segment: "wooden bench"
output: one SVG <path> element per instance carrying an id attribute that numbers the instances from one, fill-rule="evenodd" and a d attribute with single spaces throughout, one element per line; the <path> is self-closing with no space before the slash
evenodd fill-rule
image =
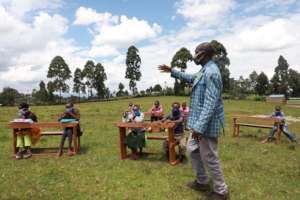
<path id="1" fill-rule="evenodd" d="M 277 126 L 276 139 L 276 144 L 279 144 L 281 133 L 280 125 L 282 124 L 282 121 L 276 118 L 259 116 L 239 115 L 235 115 L 233 118 L 233 137 L 239 137 L 240 133 L 240 128 L 241 126 L 258 128 L 271 129 L 275 126 Z"/>
<path id="2" fill-rule="evenodd" d="M 159 128 L 160 130 L 165 129 L 169 130 L 168 131 L 168 136 L 147 136 L 146 139 L 151 140 L 167 140 L 168 138 L 169 158 L 169 162 L 171 165 L 175 165 L 179 163 L 179 161 L 176 157 L 176 153 L 175 148 L 178 144 L 175 139 L 174 136 L 174 131 L 175 123 L 169 122 L 165 122 L 165 123 L 159 121 L 155 122 L 134 122 L 130 123 L 124 122 L 118 122 L 114 124 L 119 128 L 119 134 L 120 154 L 120 159 L 126 159 L 127 156 L 125 140 L 126 134 L 126 130 L 129 128 L 144 128 L 147 130 L 150 126 L 152 130 Z"/>
<path id="3" fill-rule="evenodd" d="M 63 123 L 59 122 L 48 122 L 28 123 L 12 122 L 8 124 L 8 127 L 12 129 L 13 137 L 13 151 L 14 157 L 17 152 L 16 143 L 16 141 L 18 129 L 23 129 L 32 128 L 36 127 L 41 129 L 41 137 L 44 136 L 61 136 L 63 133 L 63 129 L 66 128 L 72 128 L 73 130 L 73 146 L 75 154 L 79 153 L 80 147 L 80 141 L 78 136 L 77 138 L 77 128 L 78 122 Z M 60 130 L 43 131 L 46 129 L 54 129 L 52 128 L 58 129 Z M 48 155 L 52 153 L 50 153 L 44 153 L 40 155 Z"/>

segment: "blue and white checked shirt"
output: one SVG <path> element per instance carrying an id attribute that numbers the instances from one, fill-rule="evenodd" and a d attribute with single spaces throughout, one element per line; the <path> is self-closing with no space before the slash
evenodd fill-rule
<path id="1" fill-rule="evenodd" d="M 197 73 L 192 75 L 177 71 L 172 68 L 171 76 L 185 81 L 193 85 L 191 97 L 190 102 L 190 111 L 188 121 L 188 127 L 204 136 L 209 137 L 217 138 L 220 134 L 220 130 L 223 126 L 224 122 L 224 109 L 222 99 L 222 88 L 223 88 L 221 75 L 218 66 L 211 60 L 203 66 L 203 68 Z"/>

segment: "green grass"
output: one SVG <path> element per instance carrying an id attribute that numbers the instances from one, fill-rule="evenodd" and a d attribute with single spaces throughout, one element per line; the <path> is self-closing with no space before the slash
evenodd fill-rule
<path id="1" fill-rule="evenodd" d="M 166 161 L 162 153 L 161 141 L 148 141 L 146 151 L 151 153 L 148 157 L 137 161 L 127 160 L 123 161 L 119 160 L 118 129 L 113 126 L 113 122 L 117 121 L 130 100 L 81 104 L 77 105 L 81 112 L 81 122 L 84 132 L 82 139 L 82 154 L 70 158 L 65 155 L 61 158 L 47 157 L 37 157 L 27 160 L 15 161 L 12 157 L 11 130 L 6 128 L 7 123 L 16 116 L 17 108 L 0 107 L 0 199 L 108 199 L 194 199 L 204 199 L 204 195 L 186 188 L 185 184 L 194 179 L 191 164 L 185 165 L 170 166 Z M 300 200 L 300 152 L 299 147 L 294 147 L 283 135 L 281 145 L 269 144 L 262 145 L 258 142 L 267 136 L 267 130 L 242 128 L 241 138 L 232 138 L 232 123 L 231 116 L 238 113 L 249 114 L 267 114 L 272 112 L 273 106 L 263 102 L 245 101 L 225 101 L 226 124 L 225 135 L 220 138 L 219 151 L 225 177 L 230 189 L 232 200 Z M 59 113 L 64 110 L 64 106 L 43 106 L 31 108 L 39 117 L 39 121 L 51 121 L 49 115 Z M 131 101 L 141 104 L 143 111 L 150 107 L 155 98 L 140 98 Z M 163 105 L 169 108 L 170 102 L 189 100 L 183 97 L 159 97 Z M 58 146 L 59 138 L 43 138 L 39 146 Z M 283 107 L 285 114 L 294 117 L 300 117 L 299 110 Z M 291 131 L 295 132 L 300 130 L 300 123 L 293 123 L 289 126 Z"/>

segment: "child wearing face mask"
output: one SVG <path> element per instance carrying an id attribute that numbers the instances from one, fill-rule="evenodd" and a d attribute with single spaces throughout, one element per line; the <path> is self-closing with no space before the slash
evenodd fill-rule
<path id="1" fill-rule="evenodd" d="M 286 123 L 284 114 L 281 110 L 281 107 L 279 106 L 275 106 L 275 109 L 271 116 L 279 119 L 283 122 L 282 123 L 280 126 L 281 131 L 286 135 L 288 139 L 292 142 L 298 143 L 298 142 L 295 135 L 293 133 L 289 132 L 287 123 Z M 270 131 L 269 136 L 266 140 L 262 141 L 262 143 L 266 143 L 272 141 L 276 132 L 277 132 L 277 126 L 274 126 Z"/>
<path id="2" fill-rule="evenodd" d="M 131 159 L 136 160 L 141 156 L 143 149 L 145 146 L 145 130 L 141 128 L 134 128 L 129 130 L 129 134 L 126 136 L 125 140 L 125 144 L 132 150 Z M 132 112 L 127 114 L 125 119 L 123 115 L 123 121 L 126 122 L 143 122 L 144 118 L 144 114 L 140 111 L 140 107 L 138 105 L 134 105 L 132 109 Z M 139 148 L 139 153 L 138 151 Z"/>
<path id="3" fill-rule="evenodd" d="M 172 110 L 171 114 L 163 119 L 163 121 L 171 121 L 176 123 L 176 125 L 174 129 L 174 136 L 175 140 L 179 143 L 179 158 L 182 163 L 186 158 L 185 154 L 186 150 L 186 139 L 184 133 L 184 129 L 183 118 L 182 114 L 180 110 L 180 104 L 176 102 L 175 101 L 172 105 Z M 163 145 L 164 151 L 168 158 L 168 141 L 165 141 Z"/>

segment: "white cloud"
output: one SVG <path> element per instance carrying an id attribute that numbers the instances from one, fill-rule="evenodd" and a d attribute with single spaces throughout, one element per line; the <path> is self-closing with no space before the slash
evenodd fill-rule
<path id="1" fill-rule="evenodd" d="M 192 26 L 193 27 L 206 26 L 210 26 L 215 25 L 225 18 L 222 18 L 233 8 L 234 4 L 233 0 L 221 0 L 223 1 L 215 0 L 180 0 L 177 4 L 177 13 L 181 15 L 186 19 L 188 20 L 188 25 Z"/>
<path id="2" fill-rule="evenodd" d="M 116 23 L 119 21 L 119 17 L 118 16 L 114 16 L 110 13 L 107 12 L 103 13 L 97 13 L 96 10 L 89 8 L 83 7 L 79 7 L 76 12 L 75 14 L 76 18 L 74 22 L 75 25 L 88 25 L 96 23 L 101 24 L 107 24 Z"/>

